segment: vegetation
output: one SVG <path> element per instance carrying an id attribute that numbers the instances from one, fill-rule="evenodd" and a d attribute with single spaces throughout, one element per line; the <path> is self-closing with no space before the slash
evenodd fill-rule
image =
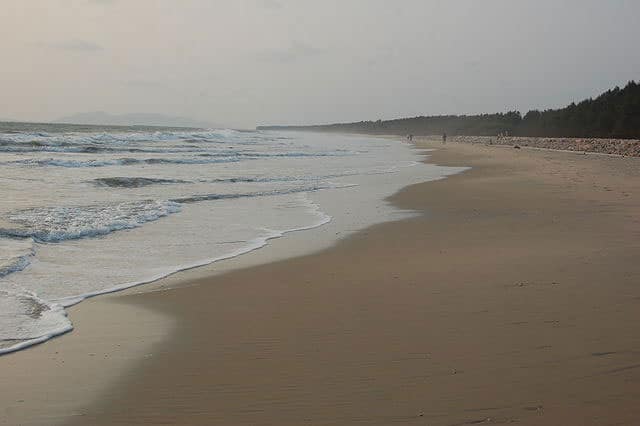
<path id="1" fill-rule="evenodd" d="M 602 94 L 594 99 L 587 99 L 577 104 L 573 103 L 563 109 L 533 110 L 528 112 L 523 116 L 517 111 L 493 114 L 471 115 L 424 116 L 390 120 L 367 121 L 313 126 L 263 126 L 258 129 L 316 130 L 321 131 L 352 132 L 379 134 L 399 134 L 430 135 L 446 133 L 451 135 L 492 136 L 502 133 L 517 136 L 621 138 L 640 138 L 640 85 L 633 80 L 622 89 L 617 87 Z"/>

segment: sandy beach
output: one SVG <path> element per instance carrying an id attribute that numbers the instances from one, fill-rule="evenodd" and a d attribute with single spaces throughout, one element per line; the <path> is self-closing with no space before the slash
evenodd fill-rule
<path id="1" fill-rule="evenodd" d="M 470 171 L 441 180 L 407 187 L 389 200 L 400 208 L 422 212 L 414 218 L 377 225 L 360 232 L 319 253 L 185 281 L 170 290 L 108 296 L 88 301 L 70 311 L 77 329 L 70 334 L 0 360 L 1 424 L 129 425 L 133 424 L 298 425 L 396 424 L 439 425 L 504 424 L 584 425 L 635 424 L 640 414 L 640 277 L 640 159 L 531 149 L 418 141 L 419 148 L 435 148 L 426 160 L 440 165 L 471 166 Z M 130 328 L 127 316 L 136 316 L 136 328 Z M 119 315 L 98 315 L 118 308 Z"/>

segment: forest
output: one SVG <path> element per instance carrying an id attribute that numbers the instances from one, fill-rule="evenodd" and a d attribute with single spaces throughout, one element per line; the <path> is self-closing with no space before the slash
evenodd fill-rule
<path id="1" fill-rule="evenodd" d="M 594 98 L 587 99 L 560 109 L 532 110 L 523 115 L 518 111 L 491 114 L 424 116 L 397 119 L 305 126 L 259 126 L 258 130 L 308 130 L 365 133 L 371 134 L 426 135 L 435 135 L 439 134 L 477 136 L 492 136 L 504 133 L 515 136 L 605 138 L 634 139 L 640 138 L 640 84 L 632 80 L 623 88 L 616 87 Z"/>

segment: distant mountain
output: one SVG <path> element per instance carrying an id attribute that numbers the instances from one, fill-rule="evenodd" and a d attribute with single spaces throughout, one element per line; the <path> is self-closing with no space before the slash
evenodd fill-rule
<path id="1" fill-rule="evenodd" d="M 146 126 L 185 127 L 207 128 L 214 127 L 212 123 L 189 119 L 189 118 L 164 115 L 163 114 L 147 113 L 113 114 L 100 111 L 94 112 L 80 113 L 63 117 L 53 122 L 58 123 L 64 123 L 90 125 L 104 125 L 127 126 L 135 125 Z"/>

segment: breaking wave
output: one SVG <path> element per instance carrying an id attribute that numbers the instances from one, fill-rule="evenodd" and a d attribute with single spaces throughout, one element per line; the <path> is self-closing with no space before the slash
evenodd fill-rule
<path id="1" fill-rule="evenodd" d="M 0 229 L 0 236 L 19 238 L 32 238 L 37 241 L 48 242 L 58 242 L 66 240 L 100 236 L 116 231 L 135 228 L 140 226 L 147 222 L 154 221 L 171 214 L 179 212 L 181 208 L 178 203 L 170 201 L 140 201 L 138 202 L 126 202 L 113 204 L 81 206 L 62 206 L 27 209 L 10 214 L 7 219 L 18 226 L 12 229 Z"/>

